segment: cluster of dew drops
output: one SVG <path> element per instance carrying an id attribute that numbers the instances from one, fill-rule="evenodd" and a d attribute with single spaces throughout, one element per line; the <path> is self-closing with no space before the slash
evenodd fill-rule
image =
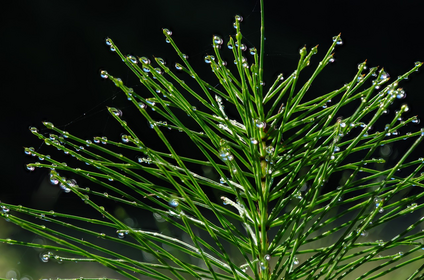
<path id="1" fill-rule="evenodd" d="M 234 158 L 224 144 L 220 151 L 221 160 L 230 161 Z M 384 198 L 376 197 L 374 200 L 375 206 L 381 214 L 384 210 L 383 205 Z M 224 42 L 220 36 L 214 34 L 213 39 L 213 44 L 214 48 L 221 48 Z M 247 46 L 243 44 L 239 46 L 237 41 L 234 45 L 228 42 L 227 46 L 230 50 L 236 47 L 243 51 L 247 51 Z M 403 89 L 399 89 L 392 93 L 399 99 L 403 99 L 407 96 Z M 105 144 L 107 143 L 107 137 L 95 137 L 93 142 Z M 211 64 L 215 59 L 214 55 L 207 55 L 204 59 L 205 63 Z M 380 80 L 385 80 L 390 76 L 384 69 L 380 76 Z M 173 207 L 178 207 L 178 199 L 171 199 L 168 204 Z M 55 185 L 59 184 L 59 180 L 52 174 L 50 178 L 51 183 Z M 110 39 L 106 38 L 106 43 L 110 48 L 111 51 L 116 51 Z M 138 59 L 143 64 L 150 64 L 150 60 L 144 56 Z M 255 123 L 258 128 L 263 128 L 266 124 L 259 120 L 255 120 Z M 342 39 L 338 36 L 333 37 L 333 41 L 337 40 L 336 45 L 343 45 Z M 108 71 L 102 70 L 99 75 L 106 80 L 108 77 Z M 127 57 L 133 64 L 138 62 L 134 56 L 128 55 Z M 151 163 L 151 159 L 147 158 L 140 158 L 139 162 Z M 249 49 L 250 55 L 254 55 L 258 52 L 255 47 Z M 51 257 L 47 254 L 42 254 L 42 260 L 46 262 Z M 243 67 L 248 67 L 247 61 L 246 57 L 242 57 L 242 63 Z M 159 122 L 155 124 L 151 124 L 151 127 L 158 125 L 167 126 L 167 122 Z M 59 185 L 65 192 L 71 191 L 64 184 Z M 118 237 L 123 238 L 127 232 L 118 232 Z M 267 147 L 267 153 L 272 155 L 273 147 Z M 173 32 L 168 29 L 163 29 L 169 37 Z M 254 138 L 250 139 L 251 143 L 256 145 L 259 142 Z M 35 170 L 34 165 L 28 165 L 27 169 L 31 171 Z M 175 67 L 178 70 L 182 70 L 182 66 L 176 62 Z M 236 16 L 236 21 L 242 22 L 243 20 L 242 16 Z M 414 118 L 411 122 L 417 124 L 421 121 L 417 118 Z M 77 183 L 73 180 L 67 181 L 68 185 L 74 185 Z M 122 138 L 123 142 L 128 142 L 127 136 L 123 135 Z M 159 68 L 154 68 L 159 74 L 163 74 L 162 70 Z M 6 213 L 10 210 L 3 206 L 1 210 Z M 379 84 L 375 81 L 373 81 L 376 89 L 379 89 Z M 146 67 L 142 67 L 143 71 L 150 72 L 150 70 Z M 122 117 L 122 112 L 119 110 L 115 113 Z M 296 266 L 299 262 L 296 257 L 294 263 Z M 164 59 L 159 59 L 159 62 L 165 64 Z M 146 104 L 141 104 L 142 108 L 146 108 Z M 363 78 L 362 76 L 358 77 L 358 82 Z M 187 55 L 183 54 L 184 58 L 188 59 Z M 328 61 L 334 62 L 334 58 L 332 58 Z M 361 235 L 365 236 L 366 232 L 362 232 Z M 170 43 L 169 39 L 166 39 L 166 43 Z M 27 154 L 31 154 L 31 151 L 26 151 Z M 234 29 L 237 25 L 234 21 Z M 237 64 L 237 60 L 234 60 L 234 64 Z M 225 60 L 221 64 L 226 65 Z M 407 208 L 414 208 L 414 205 L 413 205 Z M 268 254 L 266 260 L 270 260 Z M 422 63 L 420 62 L 416 62 L 415 65 Z M 397 134 L 392 132 L 392 136 Z M 327 108 L 326 104 L 322 107 Z M 155 105 L 153 102 L 151 106 Z M 375 72 L 373 75 L 376 76 Z"/>

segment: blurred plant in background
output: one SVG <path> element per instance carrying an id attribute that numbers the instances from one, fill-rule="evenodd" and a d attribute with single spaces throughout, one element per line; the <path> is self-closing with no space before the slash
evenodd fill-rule
<path id="1" fill-rule="evenodd" d="M 387 230 L 393 221 L 421 208 L 424 158 L 415 158 L 413 151 L 423 138 L 424 131 L 409 131 L 420 120 L 416 117 L 404 118 L 409 106 L 403 105 L 393 114 L 387 114 L 394 102 L 405 97 L 405 91 L 398 84 L 423 65 L 418 61 L 413 68 L 390 83 L 389 74 L 382 69 L 367 68 L 366 62 L 359 64 L 357 74 L 340 89 L 309 99 L 307 94 L 315 79 L 326 66 L 334 61 L 334 49 L 342 43 L 341 35 L 334 36 L 332 44 L 310 76 L 300 86 L 302 70 L 309 66 L 319 48 L 302 48 L 297 69 L 285 78 L 281 73 L 271 85 L 264 84 L 264 17 L 262 12 L 260 49 L 246 47 L 240 28 L 243 18 L 236 15 L 234 23 L 236 34 L 226 42 L 215 34 L 211 40 L 215 52 L 203 58 L 218 79 L 221 89 L 202 79 L 191 66 L 186 55 L 177 46 L 169 29 L 163 29 L 166 40 L 176 51 L 181 61 L 170 66 L 161 58 L 125 56 L 110 38 L 105 41 L 145 86 L 148 92 L 137 92 L 103 69 L 100 74 L 120 88 L 157 135 L 157 145 L 147 145 L 143 133 L 134 129 L 141 121 L 133 119 L 125 120 L 121 110 L 109 107 L 109 111 L 125 132 L 117 142 L 103 136 L 96 136 L 91 140 L 82 139 L 47 122 L 42 123 L 51 132 L 45 133 L 32 126 L 31 132 L 50 146 L 64 153 L 70 159 L 65 163 L 30 147 L 25 149 L 25 153 L 39 158 L 39 162 L 28 164 L 27 169 L 50 168 L 50 181 L 67 193 L 73 193 L 98 213 L 95 217 L 75 215 L 54 211 L 32 209 L 19 205 L 1 203 L 2 218 L 53 242 L 44 244 L 1 238 L 3 243 L 39 248 L 42 262 L 59 262 L 98 263 L 131 279 L 148 277 L 159 279 L 333 279 L 393 277 L 402 267 L 403 279 L 418 279 L 422 276 L 424 252 L 422 218 L 396 230 Z M 381 149 L 400 143 L 409 145 L 393 164 L 380 157 Z M 136 226 L 129 217 L 132 213 L 152 213 L 156 224 L 155 228 L 149 229 L 143 224 Z M 232 52 L 235 61 L 227 62 L 220 57 L 223 45 Z M 80 182 L 91 182 L 95 187 L 83 187 Z"/>

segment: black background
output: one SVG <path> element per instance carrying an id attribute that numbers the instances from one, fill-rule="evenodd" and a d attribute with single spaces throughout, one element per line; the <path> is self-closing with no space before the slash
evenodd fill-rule
<path id="1" fill-rule="evenodd" d="M 55 152 L 47 148 L 27 130 L 29 126 L 42 127 L 41 121 L 49 120 L 59 127 L 87 139 L 100 135 L 118 139 L 121 132 L 115 125 L 106 110 L 106 106 L 118 107 L 124 111 L 129 104 L 113 84 L 100 78 L 99 69 L 105 69 L 139 92 L 143 90 L 115 53 L 110 52 L 105 43 L 106 36 L 112 38 L 124 54 L 128 53 L 139 56 L 160 56 L 173 64 L 177 57 L 171 46 L 165 43 L 161 28 L 166 27 L 173 31 L 173 37 L 181 50 L 190 56 L 190 61 L 199 74 L 212 83 L 217 83 L 210 73 L 210 67 L 203 62 L 204 54 L 212 53 L 211 40 L 213 34 L 222 35 L 226 44 L 228 36 L 234 33 L 232 25 L 235 13 L 243 16 L 242 31 L 248 47 L 258 46 L 260 20 L 259 3 L 253 0 L 245 1 L 239 0 L 191 1 L 16 1 L 12 6 L 2 7 L 0 12 L 1 120 L 0 146 L 2 159 L 0 163 L 1 176 L 0 199 L 4 202 L 44 208 L 69 207 L 65 199 L 59 200 L 64 194 L 54 194 L 54 200 L 39 196 L 36 192 L 48 172 L 38 171 L 29 174 L 24 165 L 34 159 L 24 156 L 23 147 L 32 146 L 53 156 Z M 336 49 L 336 62 L 325 70 L 313 94 L 320 94 L 339 87 L 350 80 L 356 72 L 357 64 L 367 59 L 369 66 L 383 66 L 394 79 L 413 67 L 415 61 L 424 61 L 422 42 L 424 25 L 423 6 L 419 1 L 403 1 L 395 5 L 380 1 L 367 2 L 349 1 L 265 1 L 266 46 L 265 81 L 268 86 L 280 71 L 288 76 L 297 67 L 298 51 L 304 44 L 309 48 L 319 44 L 319 51 L 312 63 L 316 62 L 324 55 L 331 43 L 331 38 L 341 32 L 344 44 Z M 83 275 L 76 274 L 66 275 L 48 271 L 45 267 L 37 272 L 26 267 L 36 253 L 27 250 L 14 258 L 0 261 L 0 277 L 5 277 L 10 268 L 19 270 L 21 274 L 35 277 L 78 277 Z M 424 77 L 420 71 L 402 84 L 408 95 L 406 100 L 399 101 L 395 108 L 406 102 L 410 108 L 410 115 L 422 115 Z M 18 229 L 0 220 L 0 238 L 21 237 Z M 139 126 L 147 130 L 147 123 Z M 40 263 L 38 258 L 32 262 Z M 227 52 L 228 61 L 231 55 Z"/>

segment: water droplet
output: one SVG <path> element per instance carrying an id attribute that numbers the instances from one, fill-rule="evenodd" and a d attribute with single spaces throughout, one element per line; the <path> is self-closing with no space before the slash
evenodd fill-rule
<path id="1" fill-rule="evenodd" d="M 122 142 L 127 143 L 129 142 L 129 138 L 128 135 L 122 135 L 121 140 L 122 138 Z"/>
<path id="2" fill-rule="evenodd" d="M 45 263 L 49 261 L 50 257 L 50 255 L 48 254 L 40 254 L 40 257 L 41 261 Z"/>
<path id="3" fill-rule="evenodd" d="M 243 17 L 239 15 L 236 15 L 235 18 L 236 21 L 241 22 L 243 21 Z"/>
<path id="4" fill-rule="evenodd" d="M 155 58 L 157 62 L 163 65 L 166 65 L 166 63 L 164 59 L 159 57 L 157 58 Z"/>
<path id="5" fill-rule="evenodd" d="M 10 211 L 10 209 L 5 206 L 1 206 L 1 209 L 3 213 L 9 213 Z"/>
<path id="6" fill-rule="evenodd" d="M 51 174 L 50 179 L 51 184 L 56 185 L 60 182 L 59 181 L 56 176 L 52 175 Z"/>
<path id="7" fill-rule="evenodd" d="M 298 193 L 297 191 L 294 195 L 296 199 L 301 200 L 303 199 L 302 194 L 299 190 Z"/>
<path id="8" fill-rule="evenodd" d="M 220 96 L 216 95 L 215 94 L 215 99 L 217 103 L 222 104 L 222 98 Z"/>
<path id="9" fill-rule="evenodd" d="M 172 35 L 172 31 L 168 30 L 170 29 L 164 28 L 163 30 L 164 34 L 167 34 L 165 35 L 171 36 Z"/>
<path id="10" fill-rule="evenodd" d="M 108 139 L 106 138 L 108 137 L 103 136 L 101 139 L 101 143 L 103 144 L 107 144 Z"/>
<path id="11" fill-rule="evenodd" d="M 377 245 L 380 246 L 384 246 L 384 241 L 380 239 L 381 240 L 376 240 Z"/>
<path id="12" fill-rule="evenodd" d="M 107 79 L 108 77 L 108 72 L 104 70 L 103 69 L 100 73 L 101 78 Z"/>
<path id="13" fill-rule="evenodd" d="M 219 45 L 223 44 L 223 40 L 220 36 L 214 35 L 213 38 L 213 43 L 217 45 Z"/>
<path id="14" fill-rule="evenodd" d="M 258 144 L 258 140 L 257 140 L 253 138 L 251 138 L 250 141 L 250 143 L 255 145 Z"/>
<path id="15" fill-rule="evenodd" d="M 142 56 L 144 57 L 139 58 L 139 61 L 143 64 L 150 64 L 151 63 L 150 59 L 147 59 L 149 58 Z"/>
<path id="16" fill-rule="evenodd" d="M 68 188 L 63 184 L 61 182 L 60 187 L 65 193 L 69 193 L 71 191 L 70 188 Z"/>
<path id="17" fill-rule="evenodd" d="M 385 79 L 389 78 L 390 76 L 386 71 L 382 70 L 381 71 L 380 79 L 384 80 Z"/>
<path id="18" fill-rule="evenodd" d="M 259 121 L 261 120 L 255 119 L 257 120 L 254 120 L 256 127 L 260 128 L 264 128 L 266 126 L 265 122 Z"/>
<path id="19" fill-rule="evenodd" d="M 206 57 L 205 55 L 204 61 L 209 64 L 213 62 L 212 61 L 216 60 L 215 59 L 215 57 L 211 55 L 207 55 Z"/>
<path id="20" fill-rule="evenodd" d="M 137 59 L 133 56 L 132 55 L 128 55 L 127 57 L 127 61 L 128 59 L 131 63 L 136 64 L 138 63 Z"/>
<path id="21" fill-rule="evenodd" d="M 250 48 L 249 50 L 251 55 L 255 55 L 257 52 L 256 48 L 252 47 L 254 48 Z"/>
<path id="22" fill-rule="evenodd" d="M 177 207 L 179 204 L 178 200 L 174 198 L 173 198 L 168 202 L 171 207 Z"/>
<path id="23" fill-rule="evenodd" d="M 138 104 L 140 108 L 144 109 L 148 106 L 147 105 L 141 102 L 138 103 Z"/>
<path id="24" fill-rule="evenodd" d="M 342 45 L 343 43 L 342 39 L 340 39 L 342 38 L 338 36 L 334 36 L 332 39 L 334 43 L 335 41 L 337 45 Z"/>
<path id="25" fill-rule="evenodd" d="M 26 170 L 33 171 L 35 170 L 35 167 L 28 164 L 26 167 L 28 169 Z"/>
<path id="26" fill-rule="evenodd" d="M 268 146 L 269 147 L 266 147 L 265 151 L 267 152 L 265 153 L 272 154 L 274 151 L 274 147 L 270 146 Z"/>
<path id="27" fill-rule="evenodd" d="M 106 38 L 106 45 L 111 46 L 112 46 L 112 40 L 110 38 Z"/>
<path id="28" fill-rule="evenodd" d="M 398 99 L 404 99 L 406 96 L 406 94 L 404 90 L 403 89 L 399 89 L 396 93 L 397 100 Z"/>
<path id="29" fill-rule="evenodd" d="M 146 99 L 146 103 L 147 103 L 152 106 L 155 106 L 156 105 L 155 101 L 150 100 Z"/>
<path id="30" fill-rule="evenodd" d="M 110 106 L 109 111 L 116 116 L 121 117 L 122 117 L 123 114 L 121 110 L 111 107 Z"/>
<path id="31" fill-rule="evenodd" d="M 383 205 L 384 200 L 381 198 L 377 196 L 377 198 L 376 196 L 374 200 L 376 207 L 377 208 L 382 207 Z"/>
<path id="32" fill-rule="evenodd" d="M 233 46 L 230 41 L 227 43 L 228 50 L 229 49 L 233 49 Z"/>
<path id="33" fill-rule="evenodd" d="M 30 155 L 31 155 L 34 150 L 34 148 L 32 147 L 28 148 L 25 148 L 25 154 Z"/>
<path id="34" fill-rule="evenodd" d="M 92 141 L 90 140 L 86 140 L 86 146 L 88 147 L 92 145 Z"/>
<path id="35" fill-rule="evenodd" d="M 220 153 L 219 155 L 223 161 L 229 161 L 233 160 L 233 155 L 229 152 L 229 148 L 225 147 L 221 147 L 220 149 Z"/>
<path id="36" fill-rule="evenodd" d="M 175 68 L 178 70 L 182 70 L 183 68 L 181 64 L 177 63 L 175 63 Z"/>
<path id="37" fill-rule="evenodd" d="M 412 203 L 412 204 L 407 206 L 407 209 L 411 212 L 409 213 L 413 213 L 415 208 L 417 207 L 417 203 Z"/>

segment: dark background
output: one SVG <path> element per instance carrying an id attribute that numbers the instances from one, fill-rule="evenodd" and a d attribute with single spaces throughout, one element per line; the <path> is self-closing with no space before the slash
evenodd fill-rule
<path id="1" fill-rule="evenodd" d="M 203 62 L 204 54 L 212 54 L 211 39 L 213 34 L 221 35 L 226 43 L 229 35 L 234 33 L 232 26 L 235 14 L 243 15 L 242 31 L 248 47 L 258 46 L 260 19 L 259 4 L 256 0 L 173 1 L 15 1 L 12 6 L 5 6 L 0 10 L 1 120 L 0 146 L 2 159 L 0 164 L 2 179 L 0 190 L 0 201 L 42 208 L 70 207 L 62 194 L 53 193 L 51 199 L 38 195 L 37 191 L 48 173 L 40 170 L 32 173 L 27 172 L 24 165 L 34 159 L 24 156 L 23 147 L 31 145 L 42 152 L 55 154 L 28 131 L 29 125 L 42 128 L 41 121 L 49 120 L 59 127 L 87 139 L 101 134 L 118 140 L 120 129 L 116 129 L 105 108 L 112 105 L 125 111 L 129 104 L 113 84 L 100 78 L 99 69 L 105 69 L 139 92 L 143 90 L 115 53 L 110 52 L 105 43 L 106 36 L 112 38 L 124 54 L 164 57 L 171 66 L 177 58 L 171 46 L 165 43 L 161 28 L 169 28 L 181 50 L 189 55 L 191 62 L 200 75 L 212 83 L 216 83 L 210 72 L 210 67 Z M 319 44 L 319 51 L 312 63 L 319 61 L 330 46 L 332 37 L 341 32 L 344 44 L 336 49 L 336 62 L 325 70 L 313 94 L 320 94 L 339 87 L 350 80 L 356 72 L 357 64 L 367 59 L 369 66 L 383 66 L 394 79 L 413 67 L 415 61 L 424 61 L 423 46 L 424 28 L 423 5 L 417 1 L 404 1 L 394 5 L 386 2 L 330 1 L 265 1 L 266 37 L 265 82 L 269 85 L 281 71 L 287 76 L 296 68 L 299 50 L 304 44 L 309 48 Z M 36 271 L 35 266 L 42 263 L 33 249 L 22 250 L 3 245 L 1 250 L 9 252 L 9 258 L 0 260 L 0 277 L 5 277 L 9 270 L 19 271 L 21 277 L 28 275 L 35 279 L 39 277 L 53 277 L 106 276 L 94 269 L 89 274 L 66 272 L 63 266 L 58 269 L 49 264 Z M 422 115 L 424 76 L 419 71 L 402 84 L 408 96 L 397 105 L 407 102 L 410 108 L 410 115 Z M 0 238 L 34 239 L 23 234 L 21 230 L 0 219 Z M 228 62 L 231 56 L 227 51 Z"/>

